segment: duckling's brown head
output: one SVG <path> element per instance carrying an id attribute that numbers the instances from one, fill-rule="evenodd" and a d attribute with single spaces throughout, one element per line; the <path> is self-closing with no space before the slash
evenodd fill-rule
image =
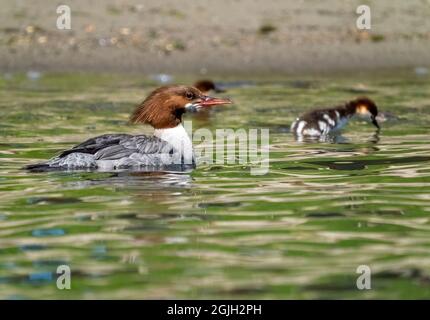
<path id="1" fill-rule="evenodd" d="M 380 127 L 376 119 L 376 117 L 378 114 L 378 109 L 374 101 L 367 97 L 359 97 L 349 102 L 347 106 L 353 113 L 361 117 L 366 118 L 370 118 L 371 121 L 373 125 L 374 125 L 379 129 Z"/>
<path id="2" fill-rule="evenodd" d="M 200 80 L 194 83 L 194 87 L 200 90 L 201 92 L 206 93 L 210 91 L 215 91 L 213 92 L 220 93 L 225 92 L 225 90 L 216 85 L 212 80 Z"/>

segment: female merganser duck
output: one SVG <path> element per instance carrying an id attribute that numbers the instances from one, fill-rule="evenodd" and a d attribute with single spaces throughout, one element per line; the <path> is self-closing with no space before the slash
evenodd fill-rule
<path id="1" fill-rule="evenodd" d="M 376 104 L 370 99 L 366 97 L 361 97 L 348 102 L 344 105 L 332 108 L 313 110 L 296 119 L 291 126 L 291 132 L 298 136 L 321 137 L 337 131 L 343 128 L 353 116 L 358 116 L 362 118 L 370 120 L 378 129 L 380 128 L 376 118 L 378 112 Z"/>
<path id="2" fill-rule="evenodd" d="M 216 85 L 212 80 L 200 80 L 196 82 L 195 82 L 193 86 L 201 91 L 201 92 L 206 93 L 213 91 L 217 93 L 221 93 L 225 92 L 225 90 Z"/>
<path id="3" fill-rule="evenodd" d="M 26 169 L 39 171 L 60 169 L 97 169 L 106 170 L 147 167 L 165 168 L 174 165 L 189 165 L 195 168 L 195 161 L 192 143 L 182 124 L 182 115 L 187 111 L 194 111 L 208 107 L 233 103 L 228 99 L 223 99 L 206 96 L 196 88 L 187 86 L 164 86 L 153 91 L 134 111 L 130 119 L 130 123 L 146 123 L 152 126 L 155 130 L 153 135 L 107 134 L 92 138 L 78 145 L 43 163 L 28 165 Z"/>

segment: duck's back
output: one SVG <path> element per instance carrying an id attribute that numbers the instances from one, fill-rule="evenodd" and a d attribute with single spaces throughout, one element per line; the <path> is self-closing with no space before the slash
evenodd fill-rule
<path id="1" fill-rule="evenodd" d="M 28 166 L 27 169 L 34 170 L 69 168 L 93 168 L 114 169 L 138 166 L 151 166 L 160 165 L 164 157 L 174 154 L 175 150 L 169 143 L 155 136 L 143 135 L 113 134 L 107 134 L 89 139 L 82 143 L 62 152 L 59 156 L 53 158 L 46 162 Z"/>
<path id="2" fill-rule="evenodd" d="M 314 136 L 319 136 L 328 134 L 333 131 L 340 130 L 347 122 L 347 118 L 345 114 L 345 110 L 342 108 L 334 108 L 330 109 L 320 109 L 311 111 L 306 113 L 294 121 L 291 126 L 291 132 L 297 135 Z"/>

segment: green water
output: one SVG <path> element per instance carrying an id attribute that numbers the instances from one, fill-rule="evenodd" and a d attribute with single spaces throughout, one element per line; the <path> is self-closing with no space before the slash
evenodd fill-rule
<path id="1" fill-rule="evenodd" d="M 191 173 L 154 175 L 77 172 L 30 173 L 19 169 L 24 165 L 48 158 L 60 151 L 93 136 L 113 132 L 140 133 L 151 129 L 127 125 L 128 113 L 156 85 L 143 76 L 43 75 L 40 79 L 30 80 L 24 75 L 10 75 L 0 80 L 0 299 L 49 298 L 265 298 L 285 299 L 298 298 L 430 298 L 430 77 L 419 77 L 406 73 L 401 75 L 262 79 L 254 79 L 245 86 L 232 86 L 227 93 L 237 104 L 220 109 L 208 118 L 193 117 L 193 128 L 270 128 L 270 169 L 267 175 L 252 176 L 247 165 L 202 165 Z M 288 132 L 288 126 L 297 115 L 312 107 L 338 103 L 363 94 L 371 96 L 382 110 L 391 112 L 398 117 L 382 123 L 382 132 L 377 135 L 371 125 L 358 121 L 351 123 L 344 131 L 342 143 L 297 143 Z M 56 286 L 56 267 L 63 264 L 69 265 L 72 271 L 71 290 L 58 290 Z M 371 290 L 360 291 L 356 287 L 358 265 L 367 265 L 372 269 Z M 185 77 L 181 82 L 193 81 Z"/>

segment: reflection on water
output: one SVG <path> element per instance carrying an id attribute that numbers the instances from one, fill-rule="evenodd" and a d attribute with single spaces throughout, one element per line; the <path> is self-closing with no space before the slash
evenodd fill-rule
<path id="1" fill-rule="evenodd" d="M 26 85 L 26 80 L 3 79 L 0 83 L 0 106 L 2 110 L 0 156 L 0 297 L 8 299 L 43 298 L 367 298 L 427 298 L 430 294 L 430 260 L 428 254 L 430 223 L 430 151 L 428 138 L 430 131 L 430 100 L 429 79 L 404 77 L 402 82 L 390 78 L 354 79 L 281 79 L 277 81 L 241 81 L 224 83 L 237 105 L 212 113 L 209 120 L 194 118 L 193 128 L 270 128 L 270 172 L 265 176 L 251 176 L 247 165 L 203 165 L 192 171 L 180 172 L 54 172 L 38 173 L 21 170 L 24 165 L 49 158 L 60 151 L 91 136 L 111 132 L 139 133 L 140 128 L 125 126 L 130 109 L 152 88 L 151 82 L 139 88 L 140 80 L 93 78 L 90 87 L 82 87 L 79 75 L 55 76 L 47 75 Z M 341 135 L 325 141 L 297 141 L 289 132 L 289 125 L 297 116 L 313 106 L 335 104 L 349 100 L 364 89 L 388 115 L 379 133 L 360 121 L 351 122 Z M 372 269 L 372 290 L 364 292 L 356 289 L 356 268 L 364 263 Z M 57 265 L 70 265 L 72 272 L 72 290 L 56 290 Z M 116 84 L 124 81 L 129 84 L 118 88 Z"/>
<path id="2" fill-rule="evenodd" d="M 340 144 L 343 143 L 343 144 L 350 143 L 350 139 L 349 139 L 341 134 L 341 132 L 334 132 L 336 133 L 326 135 L 316 136 L 312 136 L 294 135 L 296 141 L 300 142 L 309 143 L 320 142 Z M 366 138 L 365 138 L 364 142 L 368 141 L 367 142 L 376 144 L 379 142 L 380 138 L 380 130 L 375 131 L 370 137 Z"/>
<path id="3" fill-rule="evenodd" d="M 94 186 L 108 186 L 122 188 L 157 189 L 162 189 L 168 187 L 187 188 L 191 187 L 192 180 L 190 175 L 191 171 L 187 172 L 132 172 L 124 171 L 122 172 L 110 172 L 106 175 L 101 177 L 91 178 L 87 180 L 74 181 L 70 183 L 70 186 L 83 189 Z"/>

